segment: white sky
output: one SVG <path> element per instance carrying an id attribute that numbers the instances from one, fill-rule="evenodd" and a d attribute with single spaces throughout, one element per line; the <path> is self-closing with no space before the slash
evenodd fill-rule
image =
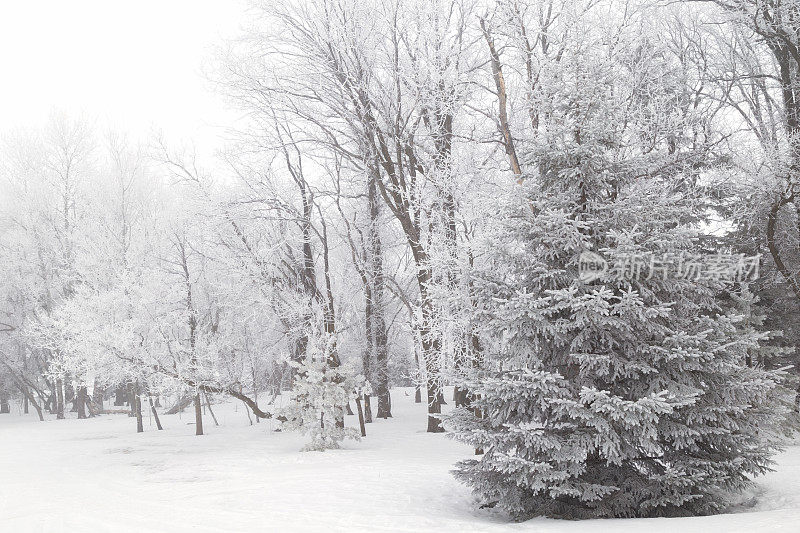
<path id="1" fill-rule="evenodd" d="M 171 141 L 195 138 L 199 150 L 207 153 L 218 146 L 222 128 L 236 116 L 225 108 L 224 99 L 216 94 L 201 72 L 204 63 L 224 37 L 233 35 L 243 20 L 245 3 L 241 0 L 0 0 L 0 134 L 21 126 L 36 126 L 44 122 L 54 108 L 95 120 L 101 130 L 110 127 L 145 137 L 153 128 L 161 129 Z"/>

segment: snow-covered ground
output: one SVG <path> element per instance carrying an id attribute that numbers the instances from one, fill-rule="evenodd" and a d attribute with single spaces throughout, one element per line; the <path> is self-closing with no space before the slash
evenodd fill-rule
<path id="1" fill-rule="evenodd" d="M 547 532 L 723 532 L 800 531 L 800 447 L 792 447 L 779 457 L 778 470 L 760 480 L 760 490 L 743 500 L 742 512 L 708 517 L 677 519 L 604 520 L 573 522 L 540 519 L 511 524 L 492 511 L 477 509 L 467 488 L 454 481 L 449 472 L 454 462 L 471 454 L 469 449 L 442 436 L 424 433 L 424 405 L 414 404 L 412 391 L 400 389 L 393 391 L 394 420 L 379 420 L 368 426 L 368 437 L 359 442 L 347 442 L 341 450 L 322 452 L 299 452 L 306 439 L 302 435 L 274 432 L 276 425 L 268 421 L 250 427 L 243 405 L 230 402 L 214 408 L 221 425 L 215 428 L 209 415 L 205 418 L 207 435 L 196 438 L 190 414 L 163 416 L 165 431 L 158 432 L 146 417 L 144 434 L 136 434 L 134 420 L 122 415 L 107 415 L 93 419 L 38 422 L 34 416 L 0 415 L 0 532 L 55 531 L 83 532 L 172 531 L 394 531 L 481 532 L 514 531 Z M 356 425 L 356 417 L 348 417 L 347 423 Z"/>

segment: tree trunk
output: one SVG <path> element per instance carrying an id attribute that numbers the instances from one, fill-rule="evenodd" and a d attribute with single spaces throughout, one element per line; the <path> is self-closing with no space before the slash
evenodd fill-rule
<path id="1" fill-rule="evenodd" d="M 87 418 L 85 406 L 88 398 L 87 389 L 85 386 L 81 386 L 78 388 L 76 400 L 77 406 L 78 419 L 85 419 Z"/>
<path id="2" fill-rule="evenodd" d="M 245 412 L 247 415 L 249 423 L 252 427 L 253 424 L 253 421 L 250 413 L 251 413 L 250 409 L 244 401 L 242 401 L 242 402 L 245 407 Z M 256 420 L 258 420 L 258 417 L 256 417 Z"/>
<path id="3" fill-rule="evenodd" d="M 105 391 L 103 387 L 99 384 L 97 379 L 94 383 L 94 388 L 91 400 L 97 406 L 102 410 L 104 405 L 104 401 Z"/>
<path id="4" fill-rule="evenodd" d="M 211 414 L 215 427 L 219 427 L 219 424 L 214 413 L 212 409 L 211 404 L 209 397 L 207 393 L 204 393 L 205 398 L 207 407 L 210 414 Z"/>
<path id="5" fill-rule="evenodd" d="M 335 411 L 335 427 L 340 428 L 344 428 L 345 426 L 344 409 L 338 407 Z"/>
<path id="6" fill-rule="evenodd" d="M 375 360 L 374 376 L 375 382 L 375 391 L 378 401 L 376 417 L 385 419 L 391 416 L 391 410 L 388 398 L 389 392 L 388 346 L 387 330 L 385 322 L 385 304 L 384 300 L 385 286 L 385 279 L 383 269 L 383 258 L 382 243 L 380 233 L 380 211 L 378 194 L 378 183 L 380 177 L 376 169 L 371 173 L 368 185 L 368 200 L 370 213 L 369 246 L 368 279 L 371 285 L 369 291 L 371 316 L 368 324 L 372 329 L 370 340 L 375 343 L 373 348 Z"/>
<path id="7" fill-rule="evenodd" d="M 158 413 L 156 409 L 156 405 L 154 405 L 153 400 L 151 396 L 148 396 L 149 403 L 152 414 L 156 423 L 157 428 L 159 431 L 163 429 L 160 420 Z"/>
<path id="8" fill-rule="evenodd" d="M 439 380 L 439 370 L 438 361 L 434 361 L 434 356 L 440 354 L 437 348 L 438 342 L 434 340 L 423 341 L 423 345 L 428 344 L 428 348 L 422 348 L 426 356 L 426 371 L 427 407 L 428 415 L 427 432 L 435 433 L 444 432 L 441 421 L 436 415 L 441 414 L 441 405 L 440 401 L 442 396 L 441 387 Z"/>
<path id="9" fill-rule="evenodd" d="M 44 421 L 44 418 L 42 409 L 40 405 L 32 398 L 30 398 L 29 401 L 34 407 L 34 408 L 37 412 L 38 417 L 40 421 Z"/>
<path id="10" fill-rule="evenodd" d="M 114 394 L 114 406 L 118 407 L 122 407 L 125 403 L 125 385 L 120 385 L 115 389 Z"/>
<path id="11" fill-rule="evenodd" d="M 454 395 L 453 399 L 455 407 L 464 407 L 468 405 L 468 400 L 469 392 L 466 388 L 462 388 L 458 386 L 454 386 Z"/>
<path id="12" fill-rule="evenodd" d="M 252 372 L 253 394 L 253 400 L 257 406 L 258 403 L 258 386 L 256 372 L 255 367 L 253 367 Z M 294 376 L 294 368 L 290 367 L 289 377 L 290 387 Z M 260 418 L 256 415 L 256 423 L 260 423 Z M 293 359 L 297 360 L 294 356 Z"/>
<path id="13" fill-rule="evenodd" d="M 85 405 L 88 410 L 89 417 L 93 417 L 99 415 L 97 414 L 102 414 L 103 410 L 102 404 L 99 405 L 94 402 L 92 398 L 87 395 L 85 402 Z"/>
<path id="14" fill-rule="evenodd" d="M 27 395 L 24 395 L 23 398 L 23 410 L 24 414 L 29 414 L 29 401 Z"/>
<path id="15" fill-rule="evenodd" d="M 7 396 L 4 395 L 0 397 L 0 414 L 9 414 L 10 412 L 10 407 L 9 400 Z"/>
<path id="16" fill-rule="evenodd" d="M 479 408 L 475 408 L 474 410 L 474 414 L 476 418 L 483 418 L 483 413 Z M 484 453 L 484 450 L 481 448 L 475 448 L 474 454 L 476 455 L 480 455 Z M 476 395 L 476 399 L 479 399 L 479 396 Z"/>
<path id="17" fill-rule="evenodd" d="M 521 167 L 516 152 L 514 140 L 510 129 L 507 108 L 507 99 L 506 86 L 499 54 L 495 46 L 495 43 L 490 31 L 482 17 L 480 23 L 481 28 L 489 49 L 490 63 L 495 83 L 498 100 L 499 119 L 498 126 L 503 139 L 503 144 L 510 163 L 513 174 L 519 177 L 517 181 L 521 183 Z"/>
<path id="18" fill-rule="evenodd" d="M 85 404 L 89 412 L 89 416 L 92 417 L 102 413 L 104 409 L 104 401 L 105 391 L 97 379 L 94 379 L 94 386 L 92 396 L 86 395 Z"/>
<path id="19" fill-rule="evenodd" d="M 364 395 L 364 413 L 365 423 L 372 423 L 372 415 L 370 395 Z"/>
<path id="20" fill-rule="evenodd" d="M 363 255 L 363 260 L 365 265 L 364 272 L 362 279 L 364 287 L 365 301 L 365 348 L 362 354 L 362 370 L 367 382 L 371 387 L 375 382 L 373 374 L 374 365 L 373 363 L 375 351 L 375 329 L 373 325 L 373 302 L 372 291 L 373 281 L 372 277 L 369 273 L 370 267 L 370 255 L 364 246 Z M 366 422 L 372 423 L 372 415 L 369 395 L 365 395 L 365 400 Z"/>
<path id="21" fill-rule="evenodd" d="M 442 395 L 439 377 L 440 371 L 440 364 L 439 357 L 441 353 L 441 339 L 430 330 L 434 319 L 433 303 L 427 292 L 427 285 L 430 280 L 430 272 L 421 270 L 418 274 L 422 312 L 422 325 L 420 329 L 422 349 L 426 372 L 427 406 L 428 415 L 427 432 L 436 433 L 445 432 L 437 415 L 441 413 L 441 403 Z"/>
<path id="22" fill-rule="evenodd" d="M 199 392 L 195 394 L 193 401 L 194 403 L 195 417 L 196 435 L 204 435 L 203 428 L 202 409 L 200 396 Z"/>
<path id="23" fill-rule="evenodd" d="M 133 393 L 130 400 L 132 408 L 134 412 L 136 418 L 137 428 L 137 433 L 140 433 L 144 431 L 143 426 L 143 418 L 142 414 L 140 393 L 138 382 L 132 389 Z"/>
<path id="24" fill-rule="evenodd" d="M 127 396 L 126 402 L 129 407 L 128 416 L 131 417 L 136 417 L 136 403 L 134 399 L 135 395 L 134 385 L 131 383 L 126 386 L 127 392 L 126 398 Z"/>
<path id="25" fill-rule="evenodd" d="M 391 410 L 391 405 L 389 397 L 388 352 L 386 338 L 386 332 L 382 317 L 376 313 L 375 321 L 376 325 L 376 388 L 378 403 L 376 417 L 385 419 L 392 417 Z"/>
<path id="26" fill-rule="evenodd" d="M 56 405 L 56 413 L 57 419 L 65 419 L 64 410 L 64 399 L 63 380 L 59 378 L 56 381 L 56 397 L 55 401 Z"/>
<path id="27" fill-rule="evenodd" d="M 32 404 L 37 413 L 40 421 L 44 421 L 43 412 L 42 408 L 33 396 L 29 388 L 18 382 L 18 388 L 23 395 L 24 398 L 31 406 Z"/>
<path id="28" fill-rule="evenodd" d="M 359 424 L 362 438 L 366 436 L 365 423 L 361 399 L 361 394 L 355 400 L 358 412 Z"/>
<path id="29" fill-rule="evenodd" d="M 438 380 L 435 376 L 431 377 L 429 376 L 427 383 L 428 418 L 427 432 L 435 433 L 444 432 L 444 429 L 441 425 L 441 421 L 435 416 L 441 413 L 441 405 L 439 402 L 439 385 Z"/>
<path id="30" fill-rule="evenodd" d="M 171 408 L 166 411 L 166 414 L 170 415 L 175 414 L 181 412 L 193 402 L 193 396 L 188 393 L 184 393 L 176 402 Z"/>
<path id="31" fill-rule="evenodd" d="M 415 403 L 422 403 L 421 387 L 418 381 L 415 385 Z M 415 341 L 414 355 L 417 371 L 421 371 L 421 368 L 419 358 L 419 348 L 417 343 Z"/>
<path id="32" fill-rule="evenodd" d="M 77 413 L 78 410 L 77 405 L 77 394 L 75 390 L 69 381 L 65 381 L 64 387 L 65 403 L 69 402 L 71 405 L 69 412 L 73 413 Z"/>

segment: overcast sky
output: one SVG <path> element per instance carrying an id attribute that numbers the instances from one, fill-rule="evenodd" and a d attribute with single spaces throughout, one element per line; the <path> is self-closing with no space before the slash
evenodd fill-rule
<path id="1" fill-rule="evenodd" d="M 43 122 L 53 109 L 62 109 L 73 115 L 81 114 L 97 121 L 100 128 L 113 127 L 144 135 L 154 127 L 161 128 L 170 139 L 196 137 L 202 150 L 213 149 L 220 130 L 236 116 L 225 110 L 224 100 L 215 94 L 201 73 L 203 63 L 225 36 L 232 36 L 243 21 L 245 3 L 241 0 L 138 0 L 134 2 L 102 0 L 15 0 L 0 2 L 0 133 L 25 125 L 35 126 Z"/>

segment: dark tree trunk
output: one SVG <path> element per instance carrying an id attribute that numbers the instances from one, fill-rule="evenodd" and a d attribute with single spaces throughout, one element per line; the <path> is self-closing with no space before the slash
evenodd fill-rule
<path id="1" fill-rule="evenodd" d="M 170 409 L 165 412 L 169 415 L 176 414 L 181 412 L 193 402 L 193 397 L 190 393 L 186 393 L 182 395 Z"/>
<path id="2" fill-rule="evenodd" d="M 23 410 L 24 414 L 29 414 L 29 401 L 27 395 L 24 395 L 23 398 Z"/>
<path id="3" fill-rule="evenodd" d="M 245 407 L 245 412 L 247 415 L 249 423 L 252 427 L 253 421 L 251 415 L 251 411 L 248 405 L 243 401 L 242 402 Z M 258 417 L 256 417 L 256 420 L 258 420 Z"/>
<path id="4" fill-rule="evenodd" d="M 506 85 L 499 54 L 495 46 L 494 39 L 486 25 L 484 19 L 480 18 L 480 25 L 489 49 L 490 62 L 497 91 L 499 116 L 498 126 L 503 139 L 503 144 L 510 163 L 512 172 L 516 176 L 522 176 L 521 167 L 516 152 L 514 140 L 510 128 L 507 107 L 507 98 Z"/>
<path id="5" fill-rule="evenodd" d="M 127 389 L 126 402 L 129 407 L 128 416 L 131 417 L 136 417 L 136 402 L 134 401 L 135 393 L 134 387 L 132 383 L 127 385 Z"/>
<path id="6" fill-rule="evenodd" d="M 374 343 L 375 365 L 374 371 L 375 391 L 378 401 L 376 417 L 385 419 L 391 417 L 391 410 L 389 398 L 388 341 L 385 319 L 385 305 L 384 301 L 385 285 L 385 278 L 383 270 L 383 258 L 382 243 L 380 233 L 380 218 L 378 182 L 380 177 L 376 169 L 371 175 L 368 186 L 368 198 L 370 214 L 369 243 L 370 250 L 368 263 L 371 301 L 371 316 L 370 324 L 373 329 L 371 339 Z"/>
<path id="7" fill-rule="evenodd" d="M 378 402 L 376 416 L 378 418 L 387 418 L 392 417 L 389 386 L 388 363 L 385 328 L 381 327 L 376 338 L 377 357 L 376 358 L 376 380 L 377 384 L 376 389 Z M 382 342 L 377 339 L 383 337 Z"/>
<path id="8" fill-rule="evenodd" d="M 473 410 L 475 417 L 479 419 L 484 418 L 484 416 L 482 410 L 476 407 Z M 474 454 L 476 455 L 480 455 L 484 453 L 484 450 L 481 448 L 475 448 Z M 475 399 L 480 399 L 480 395 L 475 394 L 471 397 Z"/>
<path id="9" fill-rule="evenodd" d="M 29 398 L 30 403 L 34 408 L 37 412 L 38 417 L 40 421 L 44 421 L 43 411 L 41 407 L 33 398 Z"/>
<path id="10" fill-rule="evenodd" d="M 29 388 L 21 384 L 18 384 L 18 389 L 22 394 L 25 400 L 28 404 L 33 405 L 34 409 L 36 410 L 40 421 L 44 421 L 43 413 L 42 408 L 33 396 Z"/>
<path id="11" fill-rule="evenodd" d="M 161 424 L 160 419 L 158 413 L 156 409 L 156 405 L 154 405 L 153 400 L 151 396 L 148 396 L 149 403 L 151 411 L 153 415 L 158 430 L 162 430 L 163 428 Z"/>
<path id="12" fill-rule="evenodd" d="M 210 414 L 211 414 L 215 427 L 219 427 L 219 424 L 213 411 L 211 405 L 210 399 L 207 393 L 204 393 L 205 398 L 207 407 Z"/>
<path id="13" fill-rule="evenodd" d="M 55 401 L 56 405 L 56 413 L 57 419 L 65 419 L 64 410 L 64 397 L 63 382 L 60 378 L 56 380 L 56 397 Z"/>
<path id="14" fill-rule="evenodd" d="M 346 411 L 345 411 L 348 416 L 354 415 L 354 413 L 351 408 L 349 402 L 346 405 Z"/>
<path id="15" fill-rule="evenodd" d="M 50 386 L 51 390 L 49 397 L 45 400 L 45 408 L 52 414 L 56 414 L 57 410 L 57 395 L 54 384 L 47 384 Z"/>
<path id="16" fill-rule="evenodd" d="M 372 415 L 370 395 L 364 395 L 364 413 L 365 423 L 372 423 Z"/>
<path id="17" fill-rule="evenodd" d="M 362 354 L 362 364 L 363 374 L 370 385 L 375 383 L 373 372 L 374 365 L 373 363 L 375 348 L 375 329 L 373 325 L 373 315 L 372 278 L 368 272 L 370 262 L 366 246 L 363 251 L 363 259 L 365 266 L 362 278 L 365 296 L 365 348 Z M 371 404 L 369 395 L 364 395 L 365 423 L 371 423 L 372 419 Z"/>
<path id="18" fill-rule="evenodd" d="M 102 404 L 98 405 L 87 395 L 86 402 L 85 400 L 85 405 L 88 410 L 89 417 L 94 417 L 102 413 L 103 409 Z"/>
<path id="19" fill-rule="evenodd" d="M 93 392 L 91 396 L 87 394 L 86 397 L 85 404 L 89 412 L 89 416 L 93 417 L 101 414 L 104 409 L 104 402 L 105 390 L 99 383 L 97 379 L 95 379 Z"/>
<path id="20" fill-rule="evenodd" d="M 126 386 L 122 385 L 115 388 L 115 397 L 114 406 L 120 407 L 125 405 L 126 401 L 125 397 L 126 393 Z"/>
<path id="21" fill-rule="evenodd" d="M 419 383 L 415 383 L 415 403 L 422 403 L 421 387 Z M 421 371 L 419 356 L 419 349 L 415 342 L 414 356 L 417 370 L 417 371 Z"/>
<path id="22" fill-rule="evenodd" d="M 97 407 L 98 406 L 102 411 L 104 405 L 104 401 L 105 391 L 103 387 L 99 384 L 97 380 L 95 380 L 93 393 L 91 399 Z"/>
<path id="23" fill-rule="evenodd" d="M 3 395 L 0 399 L 0 414 L 9 414 L 10 412 L 10 407 L 9 400 L 7 396 Z"/>
<path id="24" fill-rule="evenodd" d="M 441 414 L 441 405 L 438 400 L 439 398 L 439 389 L 440 387 L 437 379 L 435 376 L 432 378 L 428 377 L 427 384 L 428 418 L 427 432 L 436 433 L 444 432 L 444 428 L 441 426 L 441 422 L 436 415 Z"/>
<path id="25" fill-rule="evenodd" d="M 391 401 L 390 392 L 387 388 L 382 395 L 378 397 L 378 405 L 377 410 L 376 417 L 386 419 L 392 417 L 391 410 Z"/>
<path id="26" fill-rule="evenodd" d="M 202 409 L 200 396 L 199 392 L 195 394 L 193 401 L 194 403 L 195 417 L 196 435 L 204 435 L 203 428 Z"/>
<path id="27" fill-rule="evenodd" d="M 442 176 L 448 177 L 441 186 L 442 210 L 445 222 L 444 227 L 444 238 L 451 264 L 446 269 L 446 280 L 448 291 L 455 294 L 459 291 L 456 268 L 458 254 L 456 216 L 456 203 L 453 194 L 452 163 L 453 124 L 454 116 L 448 107 L 439 108 L 435 107 L 430 108 L 426 121 L 433 132 L 435 155 L 434 161 Z M 457 343 L 454 348 L 452 356 L 456 372 L 460 372 L 467 364 L 468 351 L 463 343 Z M 466 393 L 455 387 L 453 400 L 457 406 Z M 440 405 L 448 405 L 441 390 L 438 397 Z"/>
<path id="28" fill-rule="evenodd" d="M 71 406 L 69 412 L 77 413 L 77 395 L 75 390 L 67 379 L 64 384 L 65 404 L 69 402 Z"/>
<path id="29" fill-rule="evenodd" d="M 85 408 L 88 397 L 87 390 L 85 386 L 80 386 L 78 389 L 76 399 L 76 410 L 78 415 L 78 419 L 86 419 L 87 417 Z"/>
<path id="30" fill-rule="evenodd" d="M 422 314 L 421 339 L 423 356 L 425 359 L 428 419 L 427 432 L 434 433 L 445 432 L 437 415 L 441 413 L 441 403 L 442 395 L 439 377 L 440 371 L 439 357 L 441 353 L 441 343 L 439 337 L 430 330 L 434 320 L 432 302 L 427 292 L 427 287 L 430 280 L 430 271 L 420 270 L 418 275 L 422 306 Z"/>
<path id="31" fill-rule="evenodd" d="M 468 406 L 468 402 L 469 390 L 465 388 L 455 387 L 454 392 L 455 390 L 455 397 L 454 402 L 456 407 L 464 407 Z"/>
<path id="32" fill-rule="evenodd" d="M 362 438 L 366 436 L 365 421 L 362 406 L 361 397 L 360 395 L 355 399 L 358 413 L 359 423 Z"/>
<path id="33" fill-rule="evenodd" d="M 257 381 L 257 377 L 255 367 L 253 367 L 252 372 L 253 394 L 253 399 L 256 405 L 258 404 L 258 395 L 259 389 Z M 294 378 L 294 367 L 290 367 L 289 376 L 288 375 L 290 387 L 292 382 Z M 296 361 L 298 360 L 296 354 L 292 354 L 292 359 Z M 260 418 L 256 415 L 256 423 L 260 423 Z M 294 347 L 297 348 L 297 343 L 295 343 Z"/>
<path id="34" fill-rule="evenodd" d="M 455 407 L 463 407 L 467 406 L 468 402 L 469 391 L 465 388 L 462 388 L 458 386 L 454 386 L 454 392 L 453 399 Z"/>
<path id="35" fill-rule="evenodd" d="M 439 363 L 436 359 L 441 352 L 438 338 L 431 338 L 427 324 L 430 324 L 432 318 L 430 314 L 427 318 L 423 316 L 424 325 L 422 331 L 422 338 L 423 352 L 425 357 L 426 373 L 427 410 L 428 414 L 427 432 L 434 433 L 445 432 L 437 415 L 441 413 L 441 405 L 440 401 L 442 396 L 439 378 Z M 423 307 L 423 315 L 426 313 Z M 423 301 L 427 301 L 427 296 Z"/>
<path id="36" fill-rule="evenodd" d="M 132 408 L 134 412 L 136 418 L 137 428 L 137 433 L 140 433 L 144 431 L 143 426 L 142 405 L 141 407 L 140 388 L 138 382 L 132 389 L 133 393 L 130 400 Z"/>

